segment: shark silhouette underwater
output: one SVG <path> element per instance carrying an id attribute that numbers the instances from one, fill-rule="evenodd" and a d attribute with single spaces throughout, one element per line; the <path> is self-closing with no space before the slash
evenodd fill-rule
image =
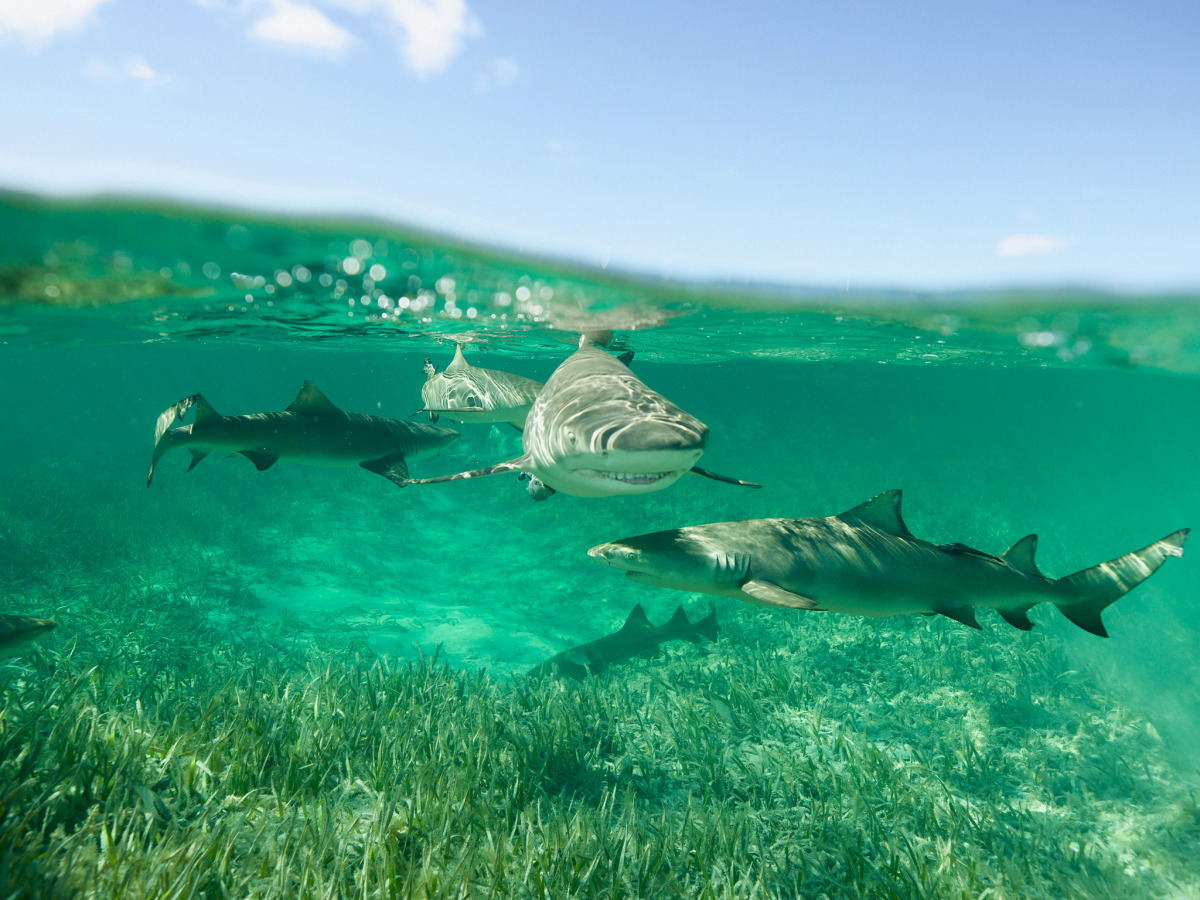
<path id="1" fill-rule="evenodd" d="M 0 659 L 19 655 L 25 647 L 37 638 L 52 631 L 57 627 L 57 623 L 50 619 L 4 614 L 0 614 Z"/>
<path id="2" fill-rule="evenodd" d="M 440 374 L 427 356 L 424 361 L 425 383 L 422 387 L 423 410 L 435 424 L 441 415 L 451 420 L 472 423 L 508 423 L 523 431 L 528 413 L 544 385 L 538 381 L 498 370 L 472 366 L 465 359 L 461 344 L 456 344 L 453 360 Z"/>
<path id="3" fill-rule="evenodd" d="M 634 581 L 676 589 L 733 597 L 761 605 L 879 617 L 910 613 L 941 614 L 978 629 L 976 609 L 990 606 L 1015 628 L 1030 630 L 1029 609 L 1043 602 L 1053 603 L 1071 622 L 1097 636 L 1108 637 L 1101 619 L 1101 611 L 1153 574 L 1169 557 L 1181 557 L 1189 529 L 1181 529 L 1142 549 L 1058 579 L 1045 577 L 1034 563 L 1037 535 L 1026 535 L 999 558 L 961 544 L 936 545 L 913 537 L 901 518 L 901 491 L 894 489 L 840 514 L 823 518 L 781 518 L 705 524 L 632 537 L 592 547 L 587 553 L 595 560 L 623 571 Z"/>
<path id="4" fill-rule="evenodd" d="M 282 412 L 221 416 L 199 393 L 185 398 L 163 412 L 157 420 L 153 456 L 146 486 L 150 485 L 158 460 L 173 448 L 188 448 L 192 457 L 188 472 L 213 451 L 222 451 L 246 457 L 262 472 L 281 459 L 318 466 L 339 467 L 358 466 L 383 476 L 402 488 L 408 481 L 408 462 L 437 454 L 460 436 L 456 431 L 442 427 L 343 411 L 332 403 L 312 382 L 306 380 L 294 402 Z M 171 427 L 193 407 L 196 411 L 193 424 Z"/>
<path id="5" fill-rule="evenodd" d="M 533 477 L 531 495 L 540 500 L 556 491 L 583 498 L 650 492 L 666 489 L 688 471 L 708 478 L 755 489 L 760 485 L 712 473 L 696 465 L 706 446 L 708 427 L 647 386 L 622 362 L 583 336 L 578 350 L 557 367 L 531 405 L 522 435 L 523 456 L 479 469 L 444 476 L 410 480 L 411 484 L 430 484 L 511 472 L 526 473 Z"/>
<path id="6" fill-rule="evenodd" d="M 660 644 L 681 639 L 699 644 L 704 639 L 715 641 L 719 638 L 718 625 L 715 611 L 697 622 L 689 621 L 681 605 L 664 625 L 656 626 L 651 624 L 640 602 L 631 612 L 622 628 L 611 634 L 567 650 L 536 666 L 526 674 L 533 676 L 558 674 L 577 679 L 598 674 L 609 667 L 636 657 L 650 658 L 658 654 Z"/>

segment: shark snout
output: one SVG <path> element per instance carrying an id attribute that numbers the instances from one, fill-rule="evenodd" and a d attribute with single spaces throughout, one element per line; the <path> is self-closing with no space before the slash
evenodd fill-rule
<path id="1" fill-rule="evenodd" d="M 618 452 L 634 452 L 638 453 L 655 452 L 694 453 L 696 460 L 702 454 L 706 443 L 707 428 L 697 420 L 688 418 L 665 420 L 647 419 L 613 430 L 601 437 L 602 449 Z"/>
<path id="2" fill-rule="evenodd" d="M 632 548 L 617 543 L 609 542 L 590 548 L 587 552 L 590 557 L 600 562 L 613 567 L 627 570 L 641 560 L 641 554 Z"/>

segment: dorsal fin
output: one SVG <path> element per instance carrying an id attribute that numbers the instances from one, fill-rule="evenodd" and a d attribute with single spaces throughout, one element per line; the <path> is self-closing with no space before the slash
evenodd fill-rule
<path id="1" fill-rule="evenodd" d="M 1002 561 L 1023 574 L 1030 575 L 1042 576 L 1035 563 L 1035 553 L 1038 539 L 1036 534 L 1030 534 L 1019 540 L 1000 557 Z"/>
<path id="2" fill-rule="evenodd" d="M 296 398 L 286 411 L 296 413 L 323 413 L 328 414 L 333 413 L 342 414 L 341 410 L 337 407 L 310 381 L 306 380 Z"/>
<path id="3" fill-rule="evenodd" d="M 902 491 L 898 488 L 883 493 L 835 517 L 846 520 L 856 520 L 883 532 L 908 537 L 912 536 L 904 522 L 901 515 L 901 503 Z"/>
<path id="4" fill-rule="evenodd" d="M 652 627 L 644 610 L 640 603 L 633 608 L 621 630 L 648 628 Z"/>
<path id="5" fill-rule="evenodd" d="M 468 370 L 470 366 L 463 353 L 461 344 L 456 344 L 455 354 L 453 359 L 446 369 L 446 373 L 462 372 Z"/>
<path id="6" fill-rule="evenodd" d="M 197 394 L 193 396 L 196 412 L 194 421 L 197 426 L 223 418 L 202 395 Z"/>
<path id="7" fill-rule="evenodd" d="M 667 626 L 672 626 L 687 629 L 691 628 L 692 624 L 688 619 L 682 605 L 679 605 L 669 621 L 667 622 Z"/>

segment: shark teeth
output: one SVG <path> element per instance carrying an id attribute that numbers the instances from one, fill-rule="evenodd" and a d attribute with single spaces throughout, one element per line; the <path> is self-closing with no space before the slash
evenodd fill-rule
<path id="1" fill-rule="evenodd" d="M 575 474 L 586 477 L 602 478 L 632 485 L 648 485 L 678 474 L 676 471 L 670 471 L 651 473 L 618 472 L 595 469 L 580 469 L 575 471 Z"/>

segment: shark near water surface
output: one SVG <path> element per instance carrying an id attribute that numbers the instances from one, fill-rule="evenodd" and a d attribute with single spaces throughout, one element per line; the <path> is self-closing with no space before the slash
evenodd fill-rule
<path id="1" fill-rule="evenodd" d="M 283 412 L 230 416 L 222 416 L 198 393 L 178 402 L 161 414 L 156 425 L 155 444 L 146 486 L 150 486 L 158 460 L 169 450 L 179 447 L 190 450 L 192 458 L 188 472 L 214 450 L 246 456 L 261 472 L 282 459 L 313 465 L 337 467 L 358 466 L 378 474 L 403 487 L 408 481 L 408 461 L 435 455 L 459 437 L 458 432 L 439 426 L 409 423 L 395 419 L 345 412 L 333 404 L 316 386 L 306 380 L 295 401 Z M 193 407 L 197 410 L 193 424 L 171 427 Z"/>
<path id="2" fill-rule="evenodd" d="M 528 413 L 543 386 L 542 382 L 498 370 L 471 366 L 465 359 L 461 344 L 457 344 L 453 360 L 440 374 L 429 358 L 425 358 L 424 371 L 427 379 L 422 388 L 423 412 L 428 412 L 432 422 L 437 422 L 440 415 L 455 421 L 474 423 L 493 423 L 506 422 L 523 431 Z"/>
<path id="3" fill-rule="evenodd" d="M 706 524 L 626 538 L 590 548 L 591 558 L 625 572 L 634 581 L 676 589 L 728 596 L 765 606 L 830 611 L 873 617 L 911 613 L 942 614 L 979 629 L 976 609 L 991 606 L 1010 624 L 1025 631 L 1033 627 L 1027 611 L 1042 602 L 1052 602 L 1070 621 L 1093 634 L 1108 637 L 1100 612 L 1154 573 L 1169 557 L 1181 557 L 1189 529 L 1181 529 L 1142 549 L 1056 580 L 1043 575 L 1034 563 L 1037 535 L 1028 535 L 998 557 L 958 544 L 938 545 L 913 537 L 900 517 L 901 492 L 893 489 L 841 514 L 822 518 L 780 518 Z"/>
<path id="4" fill-rule="evenodd" d="M 510 472 L 527 473 L 551 490 L 585 498 L 656 491 L 667 488 L 688 471 L 716 480 L 754 488 L 761 486 L 709 472 L 696 465 L 706 446 L 708 427 L 647 386 L 625 364 L 583 337 L 579 349 L 556 368 L 532 405 L 524 424 L 522 456 L 502 463 L 452 475 L 410 480 L 414 484 L 429 484 Z"/>

